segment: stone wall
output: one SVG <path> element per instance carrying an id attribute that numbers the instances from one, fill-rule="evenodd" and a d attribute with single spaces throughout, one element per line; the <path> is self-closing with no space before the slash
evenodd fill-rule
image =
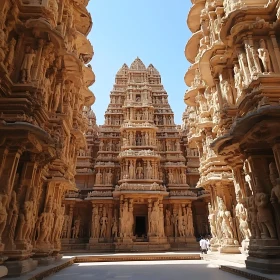
<path id="1" fill-rule="evenodd" d="M 95 78 L 90 66 L 86 66 L 93 56 L 93 49 L 86 37 L 92 26 L 91 18 L 85 7 L 88 1 L 52 0 L 1 0 L 0 7 L 0 156 L 0 241 L 0 254 L 9 270 L 10 275 L 18 275 L 36 267 L 37 263 L 48 263 L 58 258 L 61 247 L 60 238 L 63 224 L 65 207 L 61 202 L 66 191 L 75 189 L 76 160 L 78 152 L 86 144 L 84 134 L 88 126 L 87 114 L 82 110 L 84 106 L 90 106 L 94 101 L 94 95 L 86 88 L 93 83 Z"/>
<path id="2" fill-rule="evenodd" d="M 241 1 L 205 1 L 194 1 L 187 20 L 188 25 L 193 34 L 186 46 L 185 53 L 187 58 L 192 64 L 185 76 L 185 82 L 189 87 L 185 95 L 185 102 L 188 106 L 186 110 L 189 116 L 189 124 L 188 141 L 199 147 L 200 161 L 200 177 L 199 184 L 211 193 L 211 202 L 209 206 L 209 219 L 212 235 L 211 244 L 213 249 L 223 252 L 238 252 L 238 247 L 249 254 L 246 267 L 266 272 L 279 272 L 280 251 L 279 210 L 279 201 L 278 196 L 280 163 L 279 158 L 279 99 L 280 95 L 279 86 L 280 55 L 278 38 L 279 34 L 279 1 L 264 0 L 258 1 L 247 0 Z"/>

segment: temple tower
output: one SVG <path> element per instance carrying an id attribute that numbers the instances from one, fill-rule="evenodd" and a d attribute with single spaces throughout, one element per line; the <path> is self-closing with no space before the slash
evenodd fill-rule
<path id="1" fill-rule="evenodd" d="M 181 129 L 174 122 L 174 115 L 168 102 L 168 97 L 161 82 L 161 76 L 153 64 L 146 67 L 140 59 L 136 58 L 129 68 L 125 63 L 117 73 L 114 85 L 110 95 L 110 102 L 105 113 L 105 123 L 98 129 L 99 147 L 94 167 L 94 179 L 85 193 L 81 180 L 76 183 L 81 192 L 68 194 L 65 202 L 73 206 L 72 229 L 78 224 L 80 237 L 71 236 L 70 240 L 64 240 L 64 249 L 71 249 L 71 243 L 81 247 L 89 240 L 86 246 L 89 250 L 109 251 L 136 250 L 166 250 L 170 248 L 183 249 L 197 247 L 194 236 L 197 231 L 194 227 L 193 218 L 194 201 L 201 200 L 201 196 L 208 195 L 193 187 L 188 184 L 186 160 L 184 153 L 185 147 L 182 141 Z M 88 214 L 91 208 L 91 232 L 87 236 Z"/>

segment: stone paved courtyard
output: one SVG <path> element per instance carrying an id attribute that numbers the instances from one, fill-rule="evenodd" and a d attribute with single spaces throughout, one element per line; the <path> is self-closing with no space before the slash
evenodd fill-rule
<path id="1" fill-rule="evenodd" d="M 140 262 L 136 261 L 134 262 L 117 262 L 95 263 L 86 263 L 76 264 L 59 272 L 58 273 L 47 278 L 49 280 L 65 280 L 63 279 L 72 280 L 84 279 L 105 280 L 119 279 L 148 280 L 150 279 L 155 280 L 183 280 L 191 279 L 198 280 L 202 279 L 211 280 L 223 280 L 244 279 L 244 278 L 233 275 L 226 272 L 220 271 L 217 265 L 204 261 L 144 261 Z"/>

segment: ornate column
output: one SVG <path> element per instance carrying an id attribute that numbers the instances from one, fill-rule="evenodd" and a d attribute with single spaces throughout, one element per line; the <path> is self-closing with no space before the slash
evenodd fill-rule
<path id="1" fill-rule="evenodd" d="M 73 212 L 74 204 L 72 203 L 70 204 L 69 215 L 69 221 L 67 234 L 67 238 L 69 239 L 71 238 L 71 234 L 73 219 Z"/>
<path id="2" fill-rule="evenodd" d="M 2 173 L 0 179 L 0 185 L 3 186 L 2 192 L 6 193 L 9 197 L 10 196 L 14 182 L 17 168 L 18 166 L 19 160 L 22 154 L 23 150 L 22 148 L 16 147 L 11 147 L 9 148 L 9 152 L 8 154 L 6 150 L 4 153 L 5 157 L 4 165 L 2 168 Z"/>
<path id="3" fill-rule="evenodd" d="M 280 174 L 280 143 L 275 143 L 272 147 L 272 148 L 274 155 L 276 166 L 277 166 L 278 174 Z"/>
<path id="4" fill-rule="evenodd" d="M 7 147 L 6 146 L 2 146 L 1 148 L 0 146 L 0 181 L 1 179 L 2 172 L 3 170 L 5 165 L 6 159 L 7 156 L 9 151 Z"/>
<path id="5" fill-rule="evenodd" d="M 271 31 L 269 34 L 273 47 L 275 56 L 277 61 L 277 69 L 275 69 L 275 72 L 279 72 L 280 68 L 280 53 L 278 44 L 275 33 Z"/>
<path id="6" fill-rule="evenodd" d="M 148 235 L 147 233 L 148 237 L 151 235 L 150 220 L 152 208 L 152 199 L 148 199 Z"/>
<path id="7" fill-rule="evenodd" d="M 111 232 L 113 217 L 113 205 L 111 204 L 109 204 L 107 210 L 108 208 L 108 218 L 107 227 L 107 231 L 106 235 L 108 239 L 109 238 L 111 237 Z"/>

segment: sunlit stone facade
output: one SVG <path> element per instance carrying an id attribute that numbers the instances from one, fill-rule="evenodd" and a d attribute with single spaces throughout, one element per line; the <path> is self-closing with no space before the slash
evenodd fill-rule
<path id="1" fill-rule="evenodd" d="M 63 224 L 65 207 L 62 202 L 65 192 L 75 189 L 76 160 L 79 150 L 87 144 L 84 134 L 88 126 L 87 113 L 82 110 L 84 106 L 90 106 L 94 101 L 94 95 L 87 88 L 96 80 L 90 66 L 85 66 L 93 57 L 93 49 L 86 37 L 92 27 L 91 18 L 86 9 L 88 1 L 52 0 L 0 0 L 0 202 L 0 250 L 1 260 L 6 260 L 4 265 L 8 267 L 10 276 L 19 275 L 33 269 L 38 265 L 51 263 L 60 257 L 61 244 L 60 239 Z"/>
<path id="2" fill-rule="evenodd" d="M 239 252 L 248 252 L 249 256 L 246 262 L 248 268 L 266 272 L 279 272 L 280 252 L 279 209 L 279 173 L 280 169 L 279 120 L 280 109 L 279 104 L 280 93 L 279 86 L 280 55 L 279 48 L 279 1 L 264 0 L 256 1 L 249 0 L 237 1 L 194 1 L 187 20 L 188 25 L 193 34 L 185 48 L 186 57 L 192 64 L 185 76 L 185 81 L 189 88 L 185 95 L 186 111 L 189 116 L 189 126 L 188 141 L 199 147 L 200 163 L 200 176 L 198 187 L 203 187 L 211 193 L 211 203 L 209 203 L 209 222 L 212 234 L 211 247 L 224 253 Z"/>

